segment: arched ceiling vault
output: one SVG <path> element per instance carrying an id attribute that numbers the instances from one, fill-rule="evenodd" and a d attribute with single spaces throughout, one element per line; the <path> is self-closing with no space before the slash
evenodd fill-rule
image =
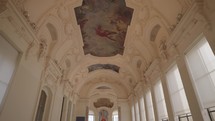
<path id="1" fill-rule="evenodd" d="M 101 70 L 103 71 L 97 71 L 90 73 L 87 79 L 81 80 L 84 82 L 82 83 L 80 82 L 78 86 L 79 87 L 77 90 L 77 91 L 81 98 L 82 97 L 88 97 L 92 96 L 96 94 L 100 94 L 103 92 L 105 92 L 107 94 L 115 95 L 120 98 L 127 98 L 127 97 L 130 93 L 131 87 L 128 86 L 131 84 L 114 72 L 109 71 L 105 70 Z M 104 89 L 101 87 L 107 87 L 110 89 Z M 109 76 L 112 75 L 111 77 Z"/>
<path id="2" fill-rule="evenodd" d="M 99 85 L 110 88 L 117 95 L 123 94 L 122 98 L 126 98 L 137 83 L 144 80 L 144 73 L 155 59 L 160 58 L 160 48 L 168 39 L 178 22 L 194 0 L 168 0 L 164 1 L 156 0 L 118 0 L 123 2 L 123 6 L 119 5 L 120 9 L 118 10 L 115 3 L 118 3 L 114 0 L 103 2 L 94 0 L 95 3 L 91 4 L 89 0 L 77 0 L 12 0 L 16 6 L 27 19 L 29 21 L 36 24 L 36 33 L 40 42 L 47 46 L 46 52 L 46 56 L 55 61 L 60 66 L 64 73 L 63 79 L 68 80 L 72 86 L 73 90 L 80 94 L 82 97 L 90 95 L 83 95 L 86 90 L 92 93 L 96 92 L 96 87 Z M 93 6 L 97 6 L 99 10 L 109 11 L 108 5 L 113 7 L 115 11 L 109 14 L 109 17 L 105 16 L 102 18 L 95 20 L 94 25 L 88 24 L 87 27 L 93 27 L 90 30 L 97 36 L 98 41 L 103 41 L 103 37 L 111 46 L 106 47 L 106 52 L 100 48 L 99 42 L 93 41 L 92 36 L 85 36 L 85 34 L 90 34 L 87 28 L 83 29 L 83 22 L 87 22 L 89 18 L 93 18 L 97 12 L 104 16 L 105 14 L 97 11 Z M 98 67 L 100 69 L 90 72 L 88 71 L 89 66 L 98 64 L 115 65 L 109 67 L 119 67 L 119 72 L 115 72 L 108 68 Z M 90 50 L 86 52 L 85 49 L 92 46 L 96 46 L 97 48 L 93 50 L 93 55 Z M 117 53 L 112 54 L 107 52 L 112 52 L 109 47 L 114 46 Z M 111 21 L 112 26 L 100 21 L 100 19 Z M 100 4 L 105 5 L 107 9 L 99 8 Z M 117 40 L 124 40 L 124 42 L 118 43 L 114 42 Z M 117 88 L 120 88 L 121 92 L 117 94 Z M 88 39 L 92 39 L 91 43 L 87 43 Z M 74 9 L 82 5 L 85 5 L 78 9 Z M 121 14 L 120 10 L 125 10 Z M 120 44 L 120 49 L 116 47 Z M 94 91 L 89 89 L 93 87 Z M 105 41 L 101 46 L 104 46 Z M 124 51 L 117 51 L 121 49 Z M 85 15 L 88 11 L 89 14 Z M 86 11 L 81 9 L 87 9 Z"/>

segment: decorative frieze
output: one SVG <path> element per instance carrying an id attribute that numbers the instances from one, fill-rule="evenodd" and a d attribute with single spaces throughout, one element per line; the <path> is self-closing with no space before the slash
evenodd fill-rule
<path id="1" fill-rule="evenodd" d="M 196 16 L 197 15 L 200 13 L 203 18 L 204 18 L 203 14 L 201 14 L 202 12 L 202 4 L 200 3 L 194 3 L 193 5 L 184 15 L 178 14 L 177 20 L 177 22 L 178 20 L 177 25 L 174 29 L 174 30 L 171 35 L 169 39 L 170 40 L 175 44 L 177 45 L 177 43 L 182 42 L 179 40 L 181 40 L 180 38 L 185 36 L 189 31 L 193 31 L 192 30 L 195 26 L 199 20 L 200 18 L 202 21 L 202 17 Z"/>

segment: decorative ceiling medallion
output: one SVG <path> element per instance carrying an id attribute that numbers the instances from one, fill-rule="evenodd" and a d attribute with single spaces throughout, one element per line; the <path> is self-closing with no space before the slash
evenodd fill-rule
<path id="1" fill-rule="evenodd" d="M 102 57 L 106 57 L 113 56 L 119 54 L 123 55 L 124 47 L 124 43 L 127 31 L 127 28 L 131 21 L 132 16 L 133 12 L 133 9 L 126 7 L 125 2 L 124 0 L 83 0 L 82 6 L 75 8 L 75 12 L 77 21 L 80 26 L 81 31 L 84 45 L 83 49 L 85 54 L 90 54 L 94 56 Z"/>
<path id="2" fill-rule="evenodd" d="M 90 72 L 101 69 L 108 69 L 116 72 L 119 73 L 120 66 L 119 68 L 117 65 L 107 64 L 96 64 L 94 65 L 88 66 L 88 68 L 89 72 Z"/>
<path id="3" fill-rule="evenodd" d="M 104 107 L 112 108 L 114 104 L 113 102 L 109 102 L 111 101 L 107 98 L 101 98 L 96 101 L 98 102 L 94 102 L 94 106 L 97 108 Z"/>

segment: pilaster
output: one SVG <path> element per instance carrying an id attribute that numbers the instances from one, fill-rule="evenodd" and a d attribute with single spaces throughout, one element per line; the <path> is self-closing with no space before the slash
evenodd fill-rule
<path id="1" fill-rule="evenodd" d="M 154 90 L 154 84 L 151 88 L 151 94 L 153 107 L 154 111 L 154 115 L 155 121 L 156 121 L 160 120 L 158 118 L 158 114 L 157 105 L 156 98 Z"/>
<path id="2" fill-rule="evenodd" d="M 146 94 L 144 94 L 144 100 L 145 104 L 144 102 L 145 107 L 144 105 L 145 109 L 146 119 L 148 121 L 149 119 L 148 114 L 149 116 L 148 112 L 149 113 L 147 109 L 147 105 L 146 102 L 147 104 L 146 98 Z"/>
<path id="3" fill-rule="evenodd" d="M 171 98 L 169 94 L 167 82 L 166 78 L 164 74 L 162 74 L 161 77 L 161 82 L 163 89 L 164 97 L 166 105 L 168 116 L 169 121 L 174 121 L 174 113 L 173 108 L 171 104 Z"/>

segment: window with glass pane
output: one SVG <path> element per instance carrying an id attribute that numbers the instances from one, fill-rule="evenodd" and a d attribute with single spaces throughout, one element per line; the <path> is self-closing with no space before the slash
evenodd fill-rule
<path id="1" fill-rule="evenodd" d="M 149 90 L 146 94 L 146 100 L 148 115 L 148 120 L 150 121 L 154 121 L 155 120 L 154 116 L 154 112 L 152 100 L 151 93 Z"/>
<path id="2" fill-rule="evenodd" d="M 117 111 L 113 111 L 112 115 L 112 119 L 114 119 L 111 121 L 118 121 L 118 111 L 116 110 Z"/>
<path id="3" fill-rule="evenodd" d="M 140 109 L 141 113 L 140 111 L 142 121 L 146 121 L 145 107 L 145 106 L 144 102 L 145 104 L 144 100 L 143 95 L 140 99 Z"/>
<path id="4" fill-rule="evenodd" d="M 118 115 L 114 115 L 113 118 L 114 116 L 114 120 L 112 121 L 118 121 Z"/>
<path id="5" fill-rule="evenodd" d="M 167 75 L 167 82 L 169 91 L 171 98 L 172 105 L 174 110 L 175 115 L 179 115 L 188 113 L 190 112 L 187 100 L 184 89 L 180 75 L 177 65 L 176 65 L 173 67 L 168 71 L 166 77 Z"/>
<path id="6" fill-rule="evenodd" d="M 134 105 L 132 105 L 132 121 L 135 121 L 135 116 Z"/>
<path id="7" fill-rule="evenodd" d="M 159 115 L 159 120 L 166 119 L 168 117 L 167 112 L 166 105 L 164 97 L 162 85 L 160 79 L 155 86 L 154 88 L 156 101 L 158 113 Z"/>
<path id="8" fill-rule="evenodd" d="M 94 121 L 94 112 L 90 110 L 89 109 L 88 120 L 89 121 Z"/>
<path id="9" fill-rule="evenodd" d="M 0 34 L 0 107 L 1 105 L 1 104 L 5 95 L 7 88 L 13 74 L 15 68 L 18 55 L 18 51 L 7 42 L 9 41 L 6 41 Z"/>
<path id="10" fill-rule="evenodd" d="M 47 96 L 45 92 L 45 91 L 42 90 L 40 97 L 39 104 L 37 108 L 38 108 L 37 111 L 35 121 L 42 121 L 45 119 L 43 117 L 45 109 L 46 102 Z"/>
<path id="11" fill-rule="evenodd" d="M 186 55 L 187 63 L 193 82 L 195 88 L 198 93 L 198 96 L 204 109 L 207 109 L 215 106 L 215 57 L 210 47 L 210 46 L 205 37 L 203 37 Z"/>
<path id="12" fill-rule="evenodd" d="M 136 114 L 136 121 L 140 121 L 139 109 L 138 100 L 135 104 Z"/>
<path id="13" fill-rule="evenodd" d="M 63 97 L 61 110 L 60 121 L 63 121 L 65 119 L 66 109 L 65 111 L 67 99 L 66 97 Z"/>
<path id="14" fill-rule="evenodd" d="M 94 116 L 90 114 L 88 116 L 88 121 L 94 121 Z"/>

